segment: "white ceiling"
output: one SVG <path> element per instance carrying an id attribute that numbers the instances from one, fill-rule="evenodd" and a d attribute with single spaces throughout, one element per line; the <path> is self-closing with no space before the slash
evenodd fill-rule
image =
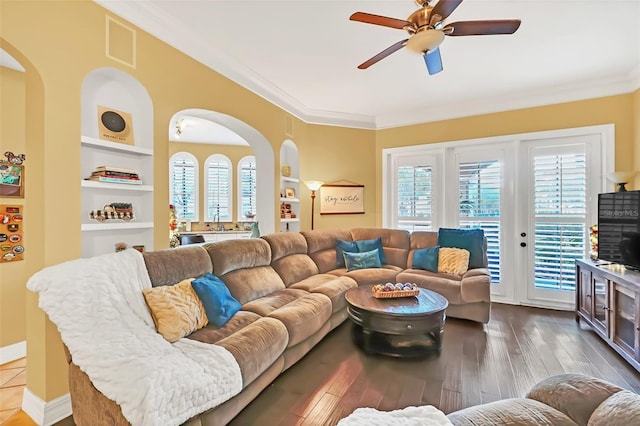
<path id="1" fill-rule="evenodd" d="M 93 0 L 106 8 L 307 122 L 377 129 L 464 116 L 630 92 L 640 87 L 640 0 L 502 0 L 465 0 L 445 22 L 487 19 L 522 19 L 522 25 L 514 35 L 447 37 L 440 47 L 444 71 L 433 76 L 428 75 L 422 58 L 404 48 L 366 70 L 357 70 L 357 65 L 398 41 L 407 38 L 405 31 L 349 21 L 352 12 L 361 11 L 405 20 L 417 7 L 413 1 L 349 0 L 141 0 L 131 1 Z"/>

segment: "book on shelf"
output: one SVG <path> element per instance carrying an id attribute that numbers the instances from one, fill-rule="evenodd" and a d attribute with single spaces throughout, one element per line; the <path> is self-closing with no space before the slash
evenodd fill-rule
<path id="1" fill-rule="evenodd" d="M 94 171 L 93 173 L 92 171 L 92 176 L 112 177 L 117 178 L 128 178 L 139 179 L 139 174 L 137 173 L 113 172 L 115 171 Z"/>
<path id="2" fill-rule="evenodd" d="M 104 166 L 99 166 L 95 168 L 95 171 L 101 172 L 106 171 L 112 172 L 127 173 L 138 174 L 138 171 L 134 169 L 123 168 L 121 167 L 106 166 L 102 165 Z"/>
<path id="3" fill-rule="evenodd" d="M 89 177 L 84 180 L 93 181 L 111 183 L 136 184 L 142 184 L 141 179 L 137 178 L 123 178 L 104 176 L 93 176 Z"/>

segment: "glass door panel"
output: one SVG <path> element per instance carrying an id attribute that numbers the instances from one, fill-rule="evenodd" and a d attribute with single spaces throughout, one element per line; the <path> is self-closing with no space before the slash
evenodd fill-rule
<path id="1" fill-rule="evenodd" d="M 638 306 L 637 295 L 629 290 L 614 283 L 613 295 L 614 303 L 614 319 L 613 338 L 615 342 L 628 352 L 635 356 L 635 349 L 638 344 L 638 330 L 636 329 L 638 322 Z"/>

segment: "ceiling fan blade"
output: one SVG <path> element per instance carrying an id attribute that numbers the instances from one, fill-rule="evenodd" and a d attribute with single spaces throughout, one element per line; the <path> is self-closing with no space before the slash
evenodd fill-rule
<path id="1" fill-rule="evenodd" d="M 484 20 L 482 21 L 463 21 L 451 23 L 447 25 L 442 29 L 446 36 L 459 36 L 482 35 L 507 34 L 514 34 L 521 24 L 521 20 Z"/>
<path id="2" fill-rule="evenodd" d="M 440 52 L 439 47 L 434 50 L 426 52 L 424 55 L 424 59 L 429 75 L 433 75 L 438 73 L 442 71 L 443 67 Z"/>
<path id="3" fill-rule="evenodd" d="M 406 39 L 398 42 L 389 47 L 366 61 L 358 66 L 358 69 L 365 69 L 385 58 L 400 49 L 406 45 L 408 39 Z"/>
<path id="4" fill-rule="evenodd" d="M 407 26 L 414 26 L 411 22 L 404 20 L 398 19 L 362 12 L 356 12 L 350 16 L 350 20 L 355 21 L 388 27 L 398 29 L 402 29 Z"/>
<path id="5" fill-rule="evenodd" d="M 463 0 L 439 0 L 435 6 L 432 11 L 431 16 L 436 15 L 436 14 L 441 16 L 441 20 L 445 19 L 461 4 Z"/>

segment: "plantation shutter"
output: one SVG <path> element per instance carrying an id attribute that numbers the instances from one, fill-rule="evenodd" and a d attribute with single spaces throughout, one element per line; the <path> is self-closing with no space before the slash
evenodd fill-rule
<path id="1" fill-rule="evenodd" d="M 174 155 L 171 162 L 171 177 L 172 203 L 175 207 L 178 221 L 191 220 L 197 220 L 197 188 L 196 184 L 197 178 L 197 168 L 195 160 L 188 154 L 184 153 L 182 155 L 178 154 Z"/>
<path id="2" fill-rule="evenodd" d="M 423 231 L 427 231 L 432 229 L 432 176 L 433 170 L 431 165 L 423 164 L 412 165 L 400 165 L 397 169 L 396 181 L 397 195 L 396 201 L 397 209 L 397 228 L 412 231 L 418 230 Z"/>
<path id="3" fill-rule="evenodd" d="M 256 198 L 256 166 L 255 157 L 251 156 L 242 160 L 240 164 L 240 208 L 239 217 L 243 220 L 252 220 L 257 213 Z"/>
<path id="4" fill-rule="evenodd" d="M 232 193 L 231 184 L 231 170 L 230 161 L 225 157 L 221 155 L 214 155 L 207 160 L 206 173 L 207 221 L 231 221 L 231 197 Z"/>
<path id="5" fill-rule="evenodd" d="M 483 229 L 487 242 L 487 254 L 492 283 L 500 283 L 500 227 L 501 205 L 502 171 L 502 165 L 500 160 L 490 160 L 486 161 L 459 162 L 459 228 L 478 228 Z"/>
<path id="6" fill-rule="evenodd" d="M 586 240 L 587 192 L 587 162 L 583 147 L 579 146 L 563 150 L 568 152 L 552 153 L 553 148 L 535 148 L 533 157 L 534 179 L 535 239 L 535 261 L 534 275 L 536 288 L 575 291 L 575 260 L 584 257 Z"/>

